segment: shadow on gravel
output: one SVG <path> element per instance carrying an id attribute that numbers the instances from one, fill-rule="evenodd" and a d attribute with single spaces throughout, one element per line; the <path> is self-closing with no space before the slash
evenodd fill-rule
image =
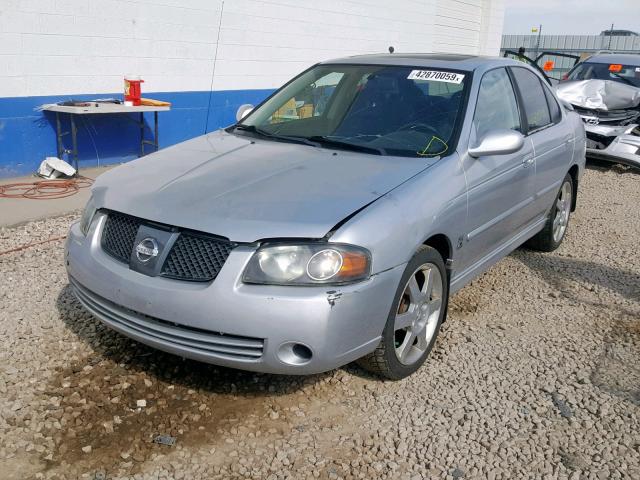
<path id="1" fill-rule="evenodd" d="M 577 282 L 589 289 L 594 285 L 607 289 L 633 301 L 640 302 L 640 274 L 593 262 L 574 258 L 561 257 L 545 254 L 540 254 L 525 250 L 518 250 L 512 254 L 513 257 L 534 271 L 550 285 L 558 291 L 571 298 L 572 296 L 567 290 L 567 282 Z M 584 301 L 584 298 L 572 298 L 577 301 Z"/>
<path id="2" fill-rule="evenodd" d="M 284 434 L 283 429 L 292 428 L 291 424 L 278 419 L 284 407 L 296 411 L 300 397 L 292 394 L 304 389 L 315 389 L 315 384 L 331 380 L 332 373 L 301 377 L 260 374 L 219 367 L 184 359 L 143 345 L 107 328 L 81 307 L 68 284 L 59 294 L 56 304 L 61 319 L 73 334 L 91 347 L 94 353 L 71 362 L 51 378 L 43 398 L 60 398 L 60 403 L 52 409 L 57 425 L 45 426 L 46 434 L 53 437 L 59 448 L 53 458 L 48 460 L 48 468 L 72 466 L 76 461 L 85 468 L 105 468 L 109 470 L 124 464 L 130 473 L 135 472 L 138 464 L 149 459 L 152 453 L 169 453 L 171 448 L 153 443 L 154 437 L 161 433 L 176 437 L 181 445 L 211 445 L 224 441 L 231 428 L 265 431 L 271 427 Z"/>
<path id="3" fill-rule="evenodd" d="M 603 390 L 640 406 L 640 366 L 637 361 L 640 356 L 640 320 L 619 320 L 615 322 L 611 330 L 606 334 L 604 344 L 604 351 L 591 375 L 591 382 L 598 387 Z"/>
<path id="4" fill-rule="evenodd" d="M 616 308 L 621 315 L 606 326 L 612 328 L 604 335 L 603 351 L 591 375 L 591 382 L 604 391 L 640 406 L 640 366 L 637 361 L 640 356 L 640 320 L 635 312 L 609 302 L 601 303 L 593 302 L 568 289 L 569 282 L 577 282 L 589 290 L 594 290 L 594 285 L 606 289 L 640 305 L 640 274 L 584 260 L 545 255 L 524 251 L 518 251 L 513 256 L 539 274 L 555 291 L 576 302 L 590 304 L 598 308 L 608 309 Z"/>
<path id="5" fill-rule="evenodd" d="M 587 160 L 586 167 L 591 170 L 599 171 L 601 172 L 612 171 L 619 174 L 625 174 L 640 175 L 640 168 L 630 167 L 606 161 L 588 158 Z"/>

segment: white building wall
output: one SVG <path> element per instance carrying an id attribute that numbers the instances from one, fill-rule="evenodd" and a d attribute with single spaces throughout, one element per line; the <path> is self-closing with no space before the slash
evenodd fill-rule
<path id="1" fill-rule="evenodd" d="M 0 97 L 113 93 L 121 89 L 123 74 L 141 74 L 145 80 L 144 90 L 152 92 L 227 90 L 274 88 L 317 61 L 340 56 L 385 51 L 391 44 L 400 52 L 498 53 L 505 0 L 281 0 L 16 0 L 0 0 Z"/>
<path id="2" fill-rule="evenodd" d="M 26 96 L 113 92 L 121 89 L 123 75 L 129 73 L 142 73 L 152 91 L 209 90 L 220 12 L 221 0 L 164 0 L 157 2 L 142 0 L 129 1 L 111 0 L 0 0 L 0 27 L 3 43 L 10 42 L 12 49 L 3 48 L 3 60 L 0 64 L 0 96 Z"/>
<path id="3" fill-rule="evenodd" d="M 483 0 L 483 5 L 480 34 L 479 50 L 479 54 L 486 55 L 498 55 L 500 49 L 503 29 L 504 18 L 505 0 Z"/>
<path id="4" fill-rule="evenodd" d="M 479 50 L 479 33 L 481 21 L 483 0 L 438 0 L 435 19 L 434 42 L 435 51 L 456 53 L 477 54 Z"/>

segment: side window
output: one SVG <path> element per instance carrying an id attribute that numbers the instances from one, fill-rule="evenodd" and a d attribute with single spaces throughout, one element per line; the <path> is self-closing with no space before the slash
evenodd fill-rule
<path id="1" fill-rule="evenodd" d="M 551 124 L 551 119 L 549 109 L 544 91 L 538 76 L 532 72 L 524 68 L 513 68 L 512 71 L 522 96 L 523 105 L 527 120 L 529 131 L 535 130 Z"/>
<path id="2" fill-rule="evenodd" d="M 555 123 L 559 123 L 562 117 L 560 108 L 556 99 L 549 89 L 543 85 L 543 89 L 548 105 L 551 117 L 551 121 L 555 124 Z"/>
<path id="3" fill-rule="evenodd" d="M 490 129 L 504 129 L 521 130 L 519 111 L 514 91 L 509 77 L 504 67 L 487 72 L 483 77 L 480 86 L 473 122 L 477 139 L 481 139 Z"/>

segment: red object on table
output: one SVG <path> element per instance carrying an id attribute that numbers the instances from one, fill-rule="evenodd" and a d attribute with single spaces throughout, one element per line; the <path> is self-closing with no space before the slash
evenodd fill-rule
<path id="1" fill-rule="evenodd" d="M 141 84 L 145 81 L 137 77 L 125 77 L 124 82 L 124 98 L 125 102 L 130 100 L 135 107 L 141 105 Z"/>

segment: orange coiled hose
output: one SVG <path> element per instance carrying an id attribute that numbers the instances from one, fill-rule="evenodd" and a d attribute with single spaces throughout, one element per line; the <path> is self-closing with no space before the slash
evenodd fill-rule
<path id="1" fill-rule="evenodd" d="M 61 179 L 43 180 L 31 182 L 22 182 L 3 185 L 0 185 L 0 198 L 22 198 L 42 200 L 64 198 L 75 194 L 82 188 L 92 186 L 93 180 L 87 177 L 78 176 L 70 179 Z"/>

